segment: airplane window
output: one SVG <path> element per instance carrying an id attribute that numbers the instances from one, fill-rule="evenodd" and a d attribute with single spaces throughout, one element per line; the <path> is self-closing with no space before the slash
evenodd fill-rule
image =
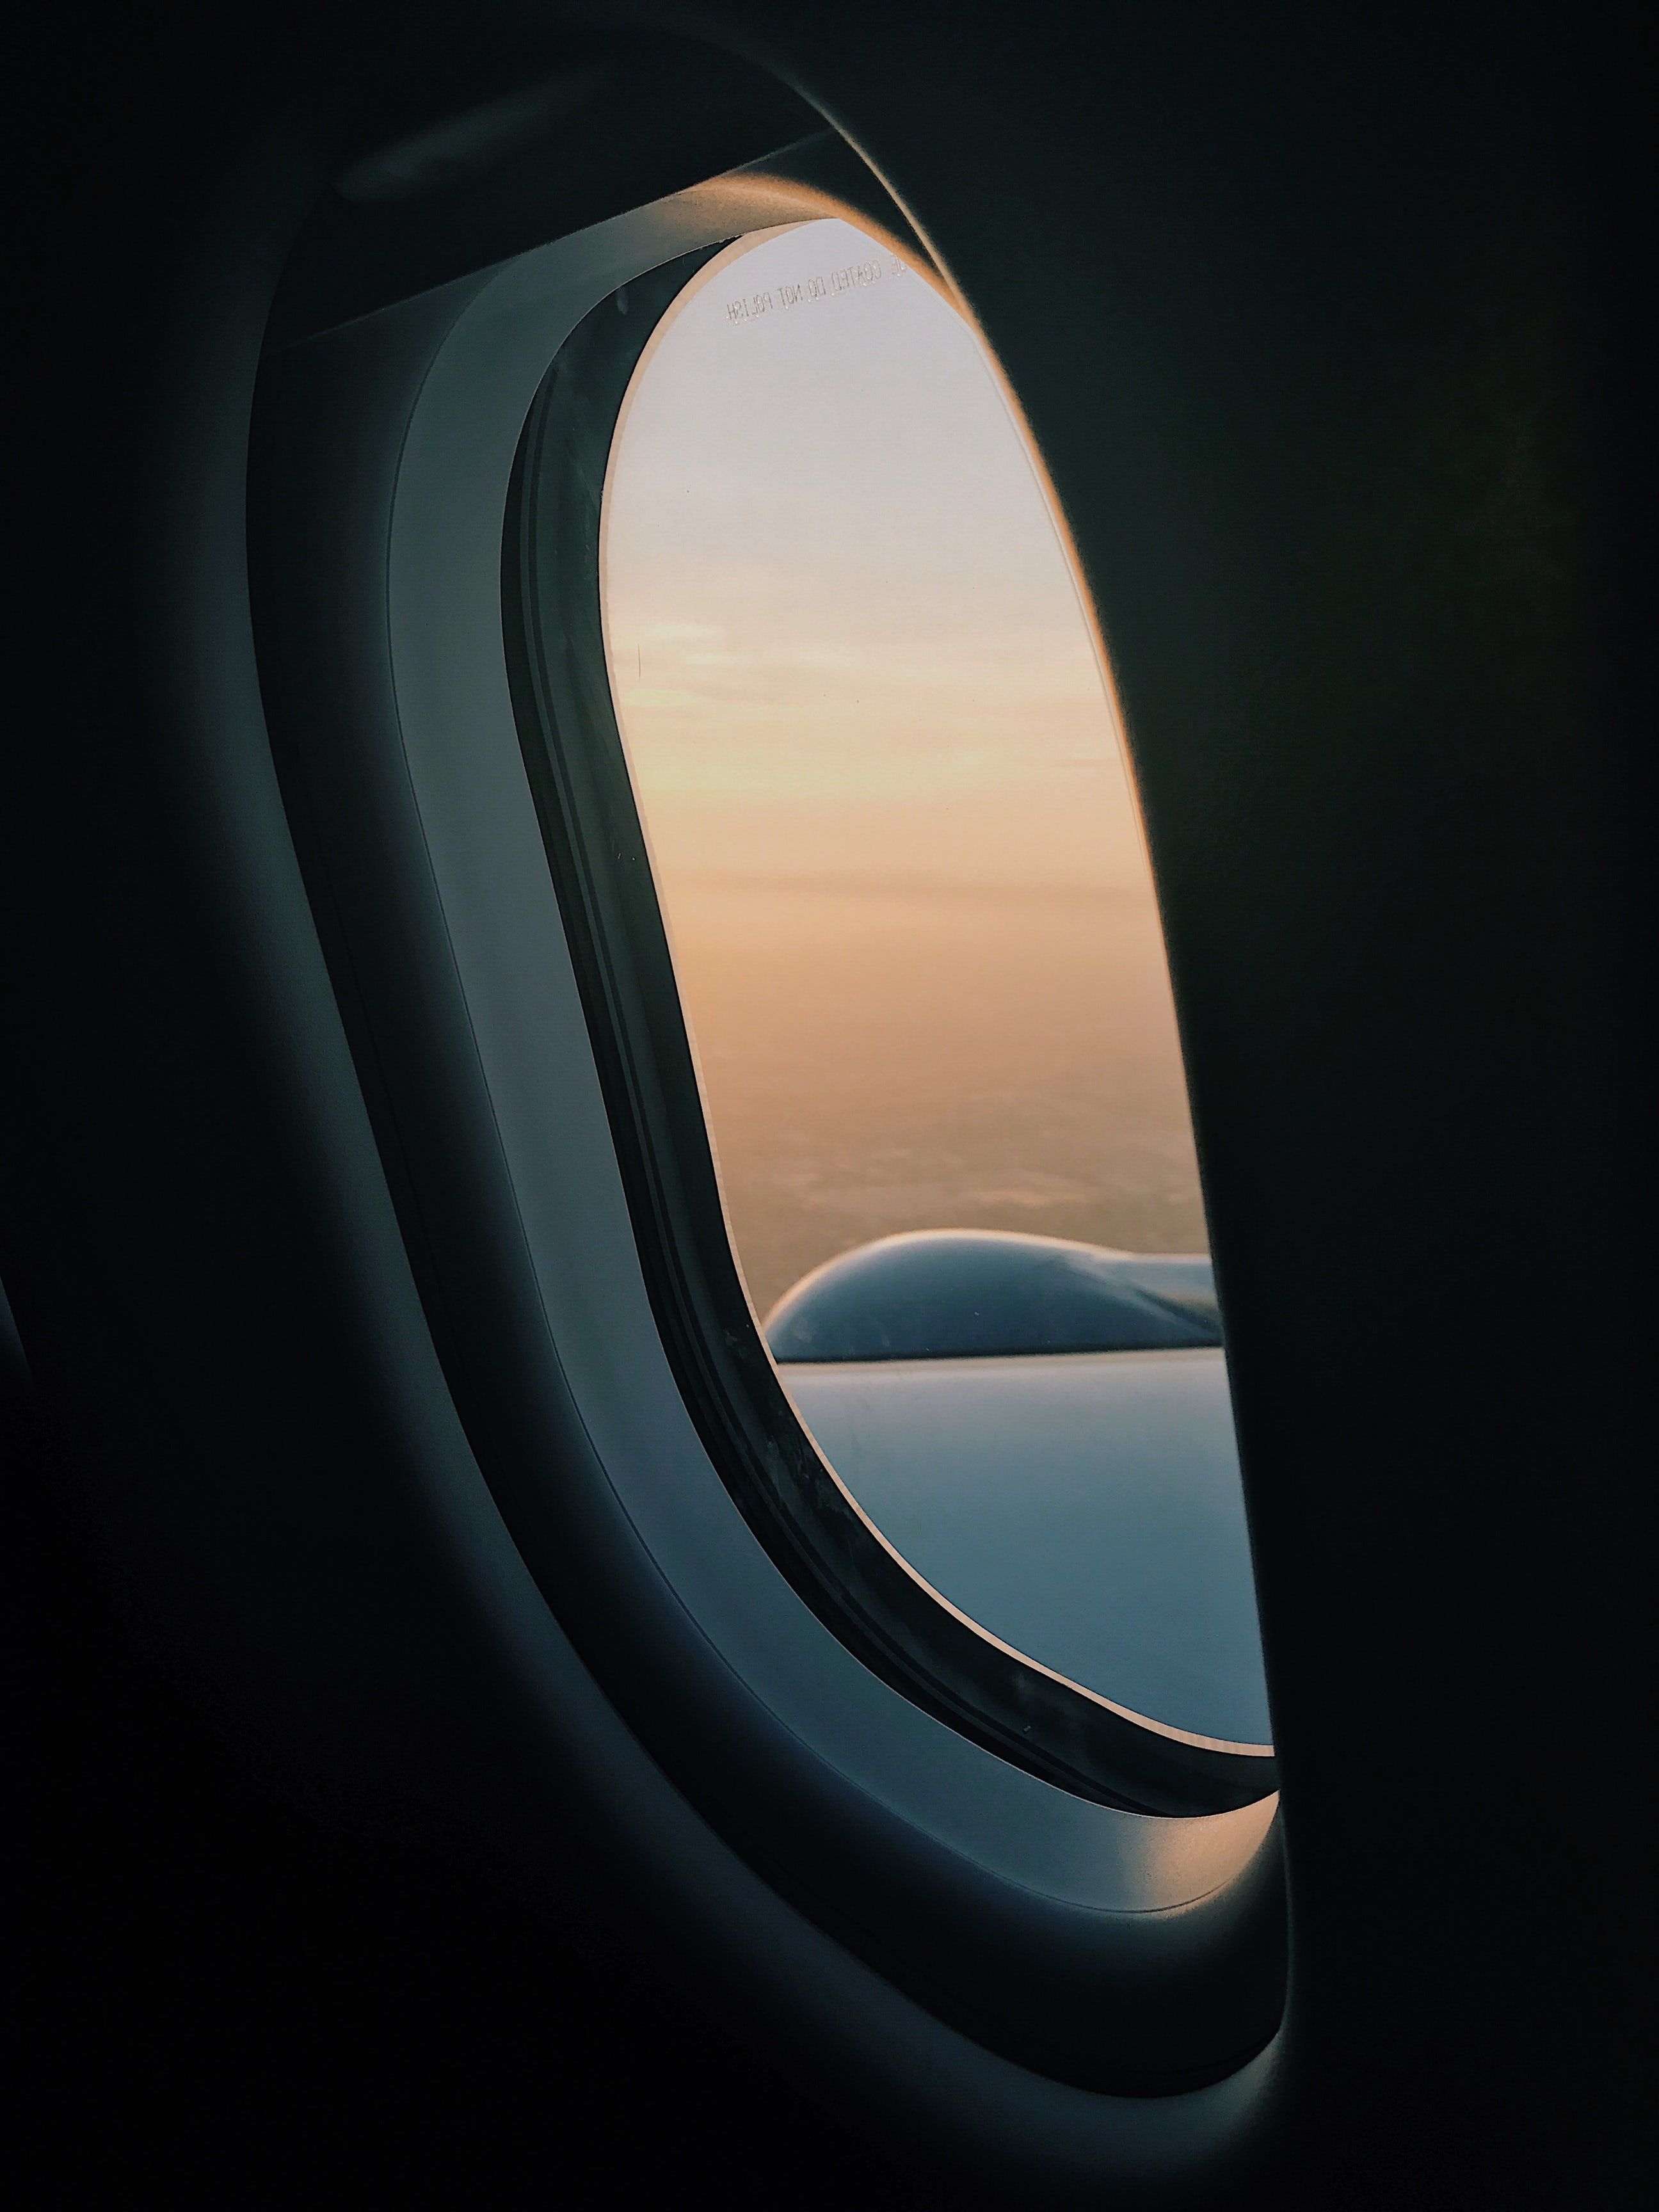
<path id="1" fill-rule="evenodd" d="M 550 370 L 522 447 L 515 522 L 535 628 L 525 649 L 541 726 L 599 723 L 569 591 L 587 508 L 570 490 L 585 419 L 615 409 L 592 553 L 616 763 L 607 792 L 598 741 L 553 748 L 550 848 L 591 932 L 591 993 L 609 1009 L 614 1112 L 645 1130 L 635 1182 L 662 1259 L 658 1312 L 710 1397 L 786 1397 L 811 1465 L 780 1477 L 773 1437 L 756 1447 L 759 1483 L 799 1492 L 784 1568 L 831 1522 L 829 1568 L 873 1664 L 955 1680 L 950 1717 L 1012 1700 L 997 1742 L 1028 1759 L 1033 1682 L 1149 1723 L 1164 1741 L 1252 1754 L 1220 1788 L 1243 1802 L 1273 1786 L 1249 1546 L 1182 1066 L 1150 870 L 1103 663 L 1037 468 L 980 339 L 931 282 L 852 225 L 826 219 L 640 279 L 594 313 Z M 1094 1774 L 1075 1705 L 1058 1727 L 1057 1778 Z M 917 1594 L 968 1643 L 917 1662 Z M 671 990 L 685 1066 L 678 1118 L 661 1041 Z M 770 1371 L 708 1381 L 747 1336 Z M 705 1166 L 665 1164 L 694 1118 Z M 719 1259 L 687 1262 L 697 1242 L 720 1245 L 734 1290 L 721 1307 Z M 986 1652 L 1018 1663 L 1000 1691 L 980 1679 Z"/>

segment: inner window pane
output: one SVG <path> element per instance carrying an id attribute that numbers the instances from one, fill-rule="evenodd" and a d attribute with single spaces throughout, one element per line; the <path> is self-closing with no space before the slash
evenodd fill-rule
<path id="1" fill-rule="evenodd" d="M 604 594 L 611 677 L 701 1072 L 737 1260 L 792 1398 L 845 1484 L 920 1573 L 991 1632 L 1086 1686 L 1175 1726 L 1229 1741 L 1267 1740 L 1249 1563 L 1183 1074 L 1151 874 L 1105 679 L 1043 488 L 978 337 L 925 278 L 846 223 L 798 226 L 713 262 L 667 318 L 636 374 L 614 446 L 605 501 Z M 1152 1321 L 1102 1350 L 1053 1304 L 1096 1279 Z M 1065 1241 L 1099 1260 L 1027 1243 L 884 1246 L 879 1240 L 942 1231 Z M 847 1278 L 797 1291 L 812 1271 L 875 1246 Z M 1125 1269 L 1122 1255 L 1186 1255 L 1184 1268 Z"/>

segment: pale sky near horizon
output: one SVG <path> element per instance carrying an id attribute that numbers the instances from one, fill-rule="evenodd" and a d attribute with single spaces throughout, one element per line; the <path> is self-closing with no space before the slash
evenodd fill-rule
<path id="1" fill-rule="evenodd" d="M 969 1226 L 1036 1231 L 1142 1251 L 1197 1250 L 1206 1242 L 1176 1024 L 1151 878 L 1101 669 L 1045 495 L 975 334 L 928 283 L 849 226 L 823 221 L 716 260 L 669 316 L 641 366 L 614 444 L 605 501 L 604 592 L 612 688 L 672 938 L 738 1256 L 757 1310 L 834 1253 L 895 1230 Z"/>
<path id="2" fill-rule="evenodd" d="M 1146 891 L 1146 863 L 1102 677 L 1046 500 L 974 333 L 930 285 L 846 223 L 805 224 L 718 264 L 674 313 L 634 386 L 606 489 L 606 613 L 613 681 L 636 778 L 662 861 L 677 869 L 1012 880 Z M 836 270 L 873 270 L 876 279 L 833 289 Z M 772 307 L 734 321 L 731 309 L 760 296 Z"/>

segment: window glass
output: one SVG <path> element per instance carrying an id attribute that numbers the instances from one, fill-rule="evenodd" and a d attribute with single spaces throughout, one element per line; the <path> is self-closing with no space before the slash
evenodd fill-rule
<path id="1" fill-rule="evenodd" d="M 1171 1726 L 1226 1741 L 1264 1742 L 1267 1733 L 1247 1542 L 1182 1067 L 1150 871 L 1106 681 L 1060 538 L 1025 441 L 975 334 L 927 280 L 846 223 L 806 223 L 714 261 L 665 318 L 632 381 L 605 489 L 602 584 L 611 682 L 696 1054 L 736 1259 L 792 1401 L 841 1479 L 887 1538 L 953 1607 L 1044 1667 Z"/>

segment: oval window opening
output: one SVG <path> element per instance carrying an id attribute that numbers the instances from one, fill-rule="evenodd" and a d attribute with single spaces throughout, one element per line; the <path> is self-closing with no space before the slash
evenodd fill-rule
<path id="1" fill-rule="evenodd" d="M 1066 1790 L 1143 1812 L 1206 1813 L 1257 1801 L 1275 1787 L 1243 1509 L 1182 1073 L 1151 880 L 1103 671 L 1036 468 L 979 340 L 931 283 L 848 224 L 821 220 L 662 265 L 601 301 L 568 337 L 544 376 L 520 441 L 503 548 L 503 615 L 518 727 L 594 1048 L 652 1308 L 684 1401 L 732 1499 L 795 1591 L 872 1670 L 958 1730 Z"/>
<path id="2" fill-rule="evenodd" d="M 1243 1502 L 1182 1066 L 1151 874 L 1110 696 L 1046 495 L 977 336 L 930 283 L 849 224 L 805 223 L 712 264 L 668 312 L 631 382 L 605 491 L 602 588 L 611 683 L 695 1048 L 736 1259 L 790 1400 L 843 1484 L 902 1557 L 968 1618 L 1049 1669 L 1156 1720 L 1210 1739 L 1264 1744 L 1269 1733 Z"/>

